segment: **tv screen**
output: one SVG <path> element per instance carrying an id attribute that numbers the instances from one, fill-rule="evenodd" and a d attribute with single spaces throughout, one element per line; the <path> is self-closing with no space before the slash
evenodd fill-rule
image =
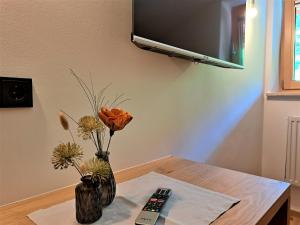
<path id="1" fill-rule="evenodd" d="M 133 0 L 133 24 L 132 41 L 141 48 L 166 54 L 181 57 L 195 61 L 213 64 L 224 67 L 239 68 L 243 68 L 244 62 L 245 40 L 245 26 L 246 0 Z"/>

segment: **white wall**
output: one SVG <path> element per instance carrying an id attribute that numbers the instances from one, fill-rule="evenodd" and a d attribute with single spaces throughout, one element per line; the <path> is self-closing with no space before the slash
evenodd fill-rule
<path id="1" fill-rule="evenodd" d="M 0 205 L 78 182 L 78 176 L 74 170 L 54 171 L 50 162 L 51 150 L 61 141 L 67 140 L 68 136 L 60 127 L 57 118 L 58 109 L 63 109 L 76 117 L 89 113 L 88 105 L 76 83 L 69 74 L 68 67 L 73 68 L 87 80 L 91 71 L 96 88 L 100 88 L 111 82 L 113 84 L 107 95 L 112 96 L 116 93 L 124 93 L 133 99 L 122 107 L 134 114 L 134 120 L 123 131 L 115 135 L 111 148 L 111 163 L 116 170 L 161 157 L 172 153 L 181 156 L 203 162 L 207 162 L 252 173 L 260 173 L 263 75 L 264 61 L 265 17 L 266 4 L 264 0 L 256 1 L 259 11 L 259 16 L 247 24 L 246 57 L 246 70 L 224 69 L 201 64 L 196 65 L 186 61 L 140 50 L 130 43 L 131 21 L 131 0 L 0 0 L 0 76 L 9 76 L 32 77 L 34 86 L 34 107 L 26 109 L 0 109 Z M 93 151 L 92 145 L 85 144 L 86 151 L 91 155 Z"/>
<path id="2" fill-rule="evenodd" d="M 262 175 L 271 178 L 280 180 L 284 180 L 285 170 L 286 148 L 288 116 L 300 116 L 300 97 L 295 98 L 290 98 L 286 99 L 282 98 L 272 99 L 266 100 L 264 112 L 263 147 L 262 170 Z M 293 187 L 291 202 L 291 208 L 296 211 L 300 212 L 300 188 Z"/>
<path id="3" fill-rule="evenodd" d="M 286 152 L 287 130 L 288 116 L 300 116 L 300 97 L 282 96 L 284 97 L 265 97 L 264 106 L 263 140 L 262 174 L 264 176 L 284 181 Z M 265 93 L 279 91 L 279 62 L 280 46 L 281 30 L 282 8 L 282 0 L 274 0 L 272 1 L 268 1 L 269 6 L 268 9 L 268 23 L 266 57 L 266 74 Z M 293 210 L 300 211 L 300 189 L 293 186 L 292 197 L 292 202 L 291 206 Z"/>
<path id="4" fill-rule="evenodd" d="M 246 63 L 245 70 L 235 70 L 225 69 L 207 66 L 189 67 L 181 78 L 178 83 L 180 93 L 179 100 L 182 112 L 181 117 L 182 128 L 180 130 L 182 138 L 180 139 L 175 151 L 178 155 L 199 161 L 203 161 L 225 167 L 258 174 L 260 173 L 261 160 L 263 100 L 262 98 L 265 40 L 265 29 L 266 1 L 256 1 L 256 5 L 259 12 L 257 17 L 252 20 L 247 20 L 246 29 Z"/>

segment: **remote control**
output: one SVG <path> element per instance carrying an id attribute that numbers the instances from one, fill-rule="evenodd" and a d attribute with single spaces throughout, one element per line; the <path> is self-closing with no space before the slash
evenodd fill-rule
<path id="1" fill-rule="evenodd" d="M 171 194 L 171 189 L 163 188 L 158 188 L 155 193 L 154 192 L 143 208 L 141 213 L 140 213 L 135 221 L 135 225 L 155 225 L 156 222 L 163 207 Z"/>

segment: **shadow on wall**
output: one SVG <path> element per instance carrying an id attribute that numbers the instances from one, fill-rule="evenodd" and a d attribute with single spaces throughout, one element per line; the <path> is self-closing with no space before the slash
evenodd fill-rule
<path id="1" fill-rule="evenodd" d="M 258 76 L 253 80 L 249 79 L 249 75 L 243 77 L 239 74 L 232 75 L 222 74 L 209 77 L 199 74 L 195 74 L 190 78 L 179 81 L 178 83 L 184 83 L 185 89 L 181 94 L 181 113 L 179 116 L 182 127 L 174 154 L 190 159 L 213 164 L 224 167 L 248 172 L 257 174 L 260 173 L 260 167 L 261 147 L 261 143 L 262 107 L 263 103 L 262 94 L 262 82 Z M 219 79 L 224 79 L 218 86 L 216 81 Z M 229 86 L 235 80 L 235 85 Z M 210 66 L 203 66 L 208 68 Z M 224 71 L 226 73 L 231 71 Z M 223 71 L 223 69 L 218 70 Z"/>
<path id="2" fill-rule="evenodd" d="M 173 153 L 179 156 L 201 162 L 209 163 L 224 167 L 256 174 L 260 174 L 261 166 L 262 132 L 263 96 L 264 64 L 265 60 L 264 53 L 265 46 L 266 16 L 266 1 L 257 1 L 257 6 L 259 13 L 255 19 L 246 21 L 246 61 L 244 70 L 235 70 L 218 68 L 205 65 L 191 66 L 177 82 L 179 92 L 178 96 L 180 113 L 179 118 L 181 125 Z"/>
<path id="3" fill-rule="evenodd" d="M 261 159 L 261 150 L 262 137 L 261 133 L 262 117 L 261 117 L 263 109 L 262 107 L 263 103 L 263 97 L 260 97 L 237 123 L 235 127 L 234 126 L 224 139 L 217 147 L 213 152 L 207 161 L 208 163 L 217 165 L 231 169 L 239 168 L 239 170 L 246 172 L 250 171 L 256 174 L 260 174 L 261 166 L 261 161 L 256 159 Z M 251 140 L 255 140 L 258 135 L 260 135 L 261 139 L 256 142 L 252 142 Z M 256 165 L 257 170 L 253 170 L 253 164 Z"/>

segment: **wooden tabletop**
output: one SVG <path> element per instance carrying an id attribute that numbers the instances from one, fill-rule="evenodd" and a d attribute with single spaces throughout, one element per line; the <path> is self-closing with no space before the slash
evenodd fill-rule
<path id="1" fill-rule="evenodd" d="M 290 193 L 290 184 L 275 180 L 264 178 L 235 171 L 198 163 L 191 161 L 174 157 L 169 157 L 160 160 L 125 170 L 116 173 L 116 179 L 118 183 L 126 181 L 153 171 L 196 185 L 218 192 L 226 194 L 240 199 L 242 201 L 236 205 L 216 220 L 213 225 L 267 225 L 284 203 L 288 204 Z M 35 224 L 25 216 L 34 211 L 54 205 L 74 198 L 74 187 L 69 187 L 64 189 L 26 200 L 6 206 L 0 207 L 0 225 L 28 225 Z"/>

